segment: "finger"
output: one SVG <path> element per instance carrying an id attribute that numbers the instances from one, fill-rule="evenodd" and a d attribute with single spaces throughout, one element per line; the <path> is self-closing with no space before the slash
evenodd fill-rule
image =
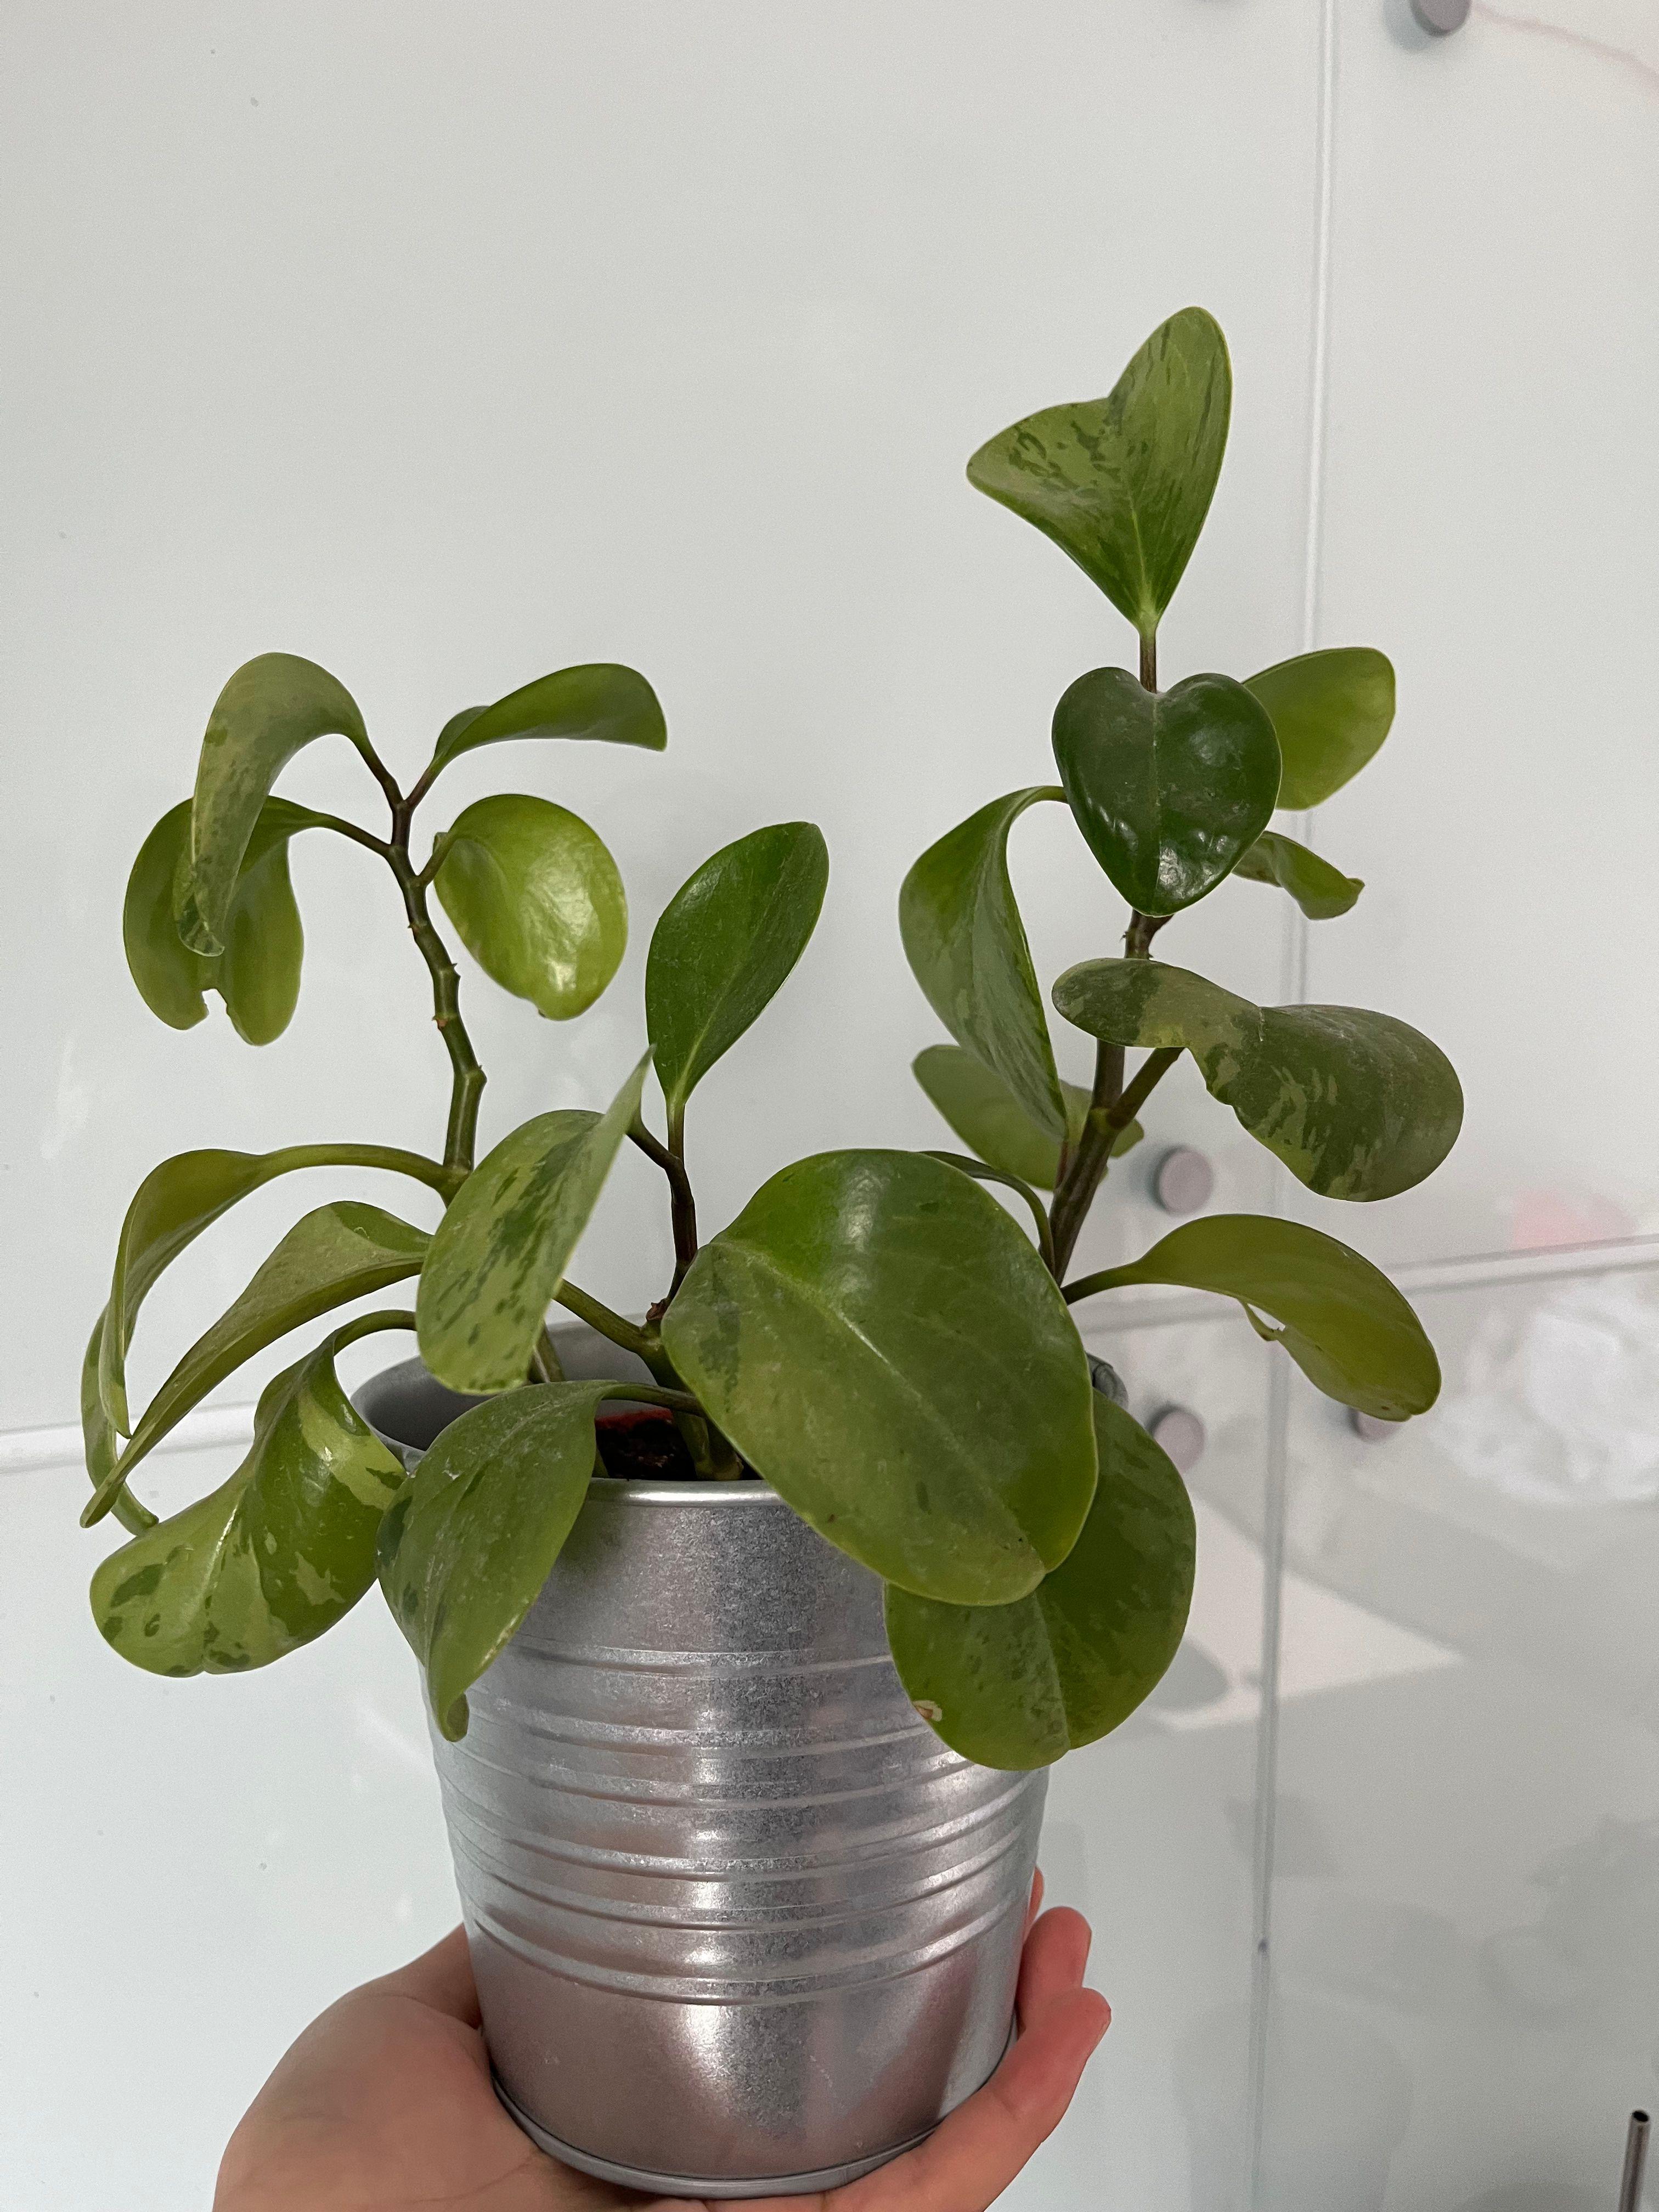
<path id="1" fill-rule="evenodd" d="M 477 2028 L 481 2018 L 465 1928 L 458 1926 L 432 1948 L 404 1967 L 384 1978 L 382 1984 Z"/>
<path id="2" fill-rule="evenodd" d="M 1084 1916 L 1069 1908 L 1057 1907 L 1042 1915 L 1033 1925 L 1023 1953 L 1017 1996 L 1017 2012 L 1022 2033 L 1036 2024 L 1051 2002 L 1081 1987 L 1091 1944 L 1091 1931 Z"/>
<path id="3" fill-rule="evenodd" d="M 1034 1873 L 1028 1907 L 1025 1925 L 1028 1934 L 1041 1909 L 1045 1887 L 1043 1876 L 1040 1867 Z"/>
<path id="4" fill-rule="evenodd" d="M 1023 2033 L 989 2082 L 944 2121 L 926 2143 L 835 2196 L 837 2212 L 982 2212 L 1013 2179 L 1065 2114 L 1088 2059 L 1109 2025 L 1110 2009 L 1098 1992 L 1075 1988 L 1050 2000 L 1036 2025 Z"/>

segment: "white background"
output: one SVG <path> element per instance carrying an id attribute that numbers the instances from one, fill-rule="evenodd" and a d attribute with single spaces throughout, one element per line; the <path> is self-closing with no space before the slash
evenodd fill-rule
<path id="1" fill-rule="evenodd" d="M 1204 1415 L 1204 1559 L 1192 1642 L 1152 1711 L 1056 1777 L 1047 1850 L 1057 1892 L 1088 1906 L 1118 2021 L 1069 2122 L 1017 2190 L 1025 2207 L 1583 2212 L 1612 2199 L 1625 2111 L 1654 2094 L 1659 1796 L 1652 1609 L 1659 1344 L 1653 1305 L 1656 738 L 1646 641 L 1655 592 L 1659 43 L 1645 0 L 1481 5 L 1454 39 L 1425 40 L 1390 0 L 890 0 L 186 4 L 13 0 L 2 24 L 5 617 L 0 1486 L 4 1912 L 0 1917 L 0 2194 L 20 2212 L 206 2204 L 219 2144 L 284 2042 L 332 1995 L 442 1931 L 454 1906 L 412 1663 L 374 1597 L 327 1640 L 258 1678 L 162 1683 L 124 1668 L 91 1628 L 84 1584 L 109 1535 L 76 1528 L 85 1484 L 62 1437 L 126 1197 L 156 1159 L 195 1144 L 438 1140 L 447 1085 L 390 882 L 343 842 L 301 840 L 294 871 L 309 937 L 300 1012 L 279 1043 L 252 1053 L 220 1016 L 180 1036 L 146 1014 L 120 957 L 120 895 L 142 834 L 190 785 L 201 727 L 224 677 L 258 651 L 301 652 L 341 677 L 394 766 L 412 773 L 449 714 L 574 660 L 629 660 L 660 690 L 671 749 L 498 748 L 447 776 L 434 821 L 503 781 L 576 807 L 617 853 L 635 916 L 629 963 L 598 1009 L 557 1030 L 469 975 L 489 1139 L 534 1109 L 607 1098 L 640 1051 L 642 948 L 665 898 L 708 849 L 765 819 L 817 819 L 834 865 L 823 925 L 790 988 L 701 1093 L 690 1142 L 710 1225 L 783 1160 L 830 1144 L 935 1141 L 908 1060 L 937 1034 L 897 947 L 896 888 L 917 851 L 987 798 L 1046 776 L 1052 702 L 1081 668 L 1127 654 L 1126 629 L 1077 570 L 963 483 L 967 453 L 1018 413 L 1103 389 L 1153 323 L 1198 301 L 1228 331 L 1237 385 L 1232 444 L 1208 530 L 1164 633 L 1164 669 L 1249 672 L 1311 642 L 1380 644 L 1400 669 L 1401 719 L 1380 761 L 1318 821 L 1321 848 L 1370 885 L 1354 915 L 1297 939 L 1267 890 L 1229 885 L 1159 948 L 1260 999 L 1292 983 L 1419 1021 L 1458 1061 L 1470 1113 L 1453 1162 L 1407 1200 L 1320 1218 L 1419 1289 L 1449 1373 L 1443 1409 L 1388 1445 L 1364 1447 L 1230 1320 L 1151 1316 L 1116 1340 L 1142 1414 L 1176 1397 Z M 1110 945 L 1121 917 L 1059 809 L 1019 829 L 1015 868 L 1043 974 Z M 135 1364 L 149 1389 L 295 1212 L 281 1185 L 222 1223 L 151 1299 Z M 667 1247 L 650 1170 L 623 1165 L 577 1272 L 623 1306 L 660 1289 Z M 1223 1206 L 1287 1202 L 1227 1117 L 1172 1078 L 1152 1130 L 1205 1146 Z M 343 743 L 308 753 L 283 788 L 375 819 L 375 795 Z M 1091 1239 L 1102 1257 L 1160 1233 L 1140 1161 Z M 177 1504 L 228 1470 L 222 1447 L 158 1457 L 150 1500 Z"/>

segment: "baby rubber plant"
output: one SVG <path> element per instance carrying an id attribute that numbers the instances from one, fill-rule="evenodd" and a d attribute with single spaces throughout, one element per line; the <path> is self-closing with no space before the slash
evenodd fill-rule
<path id="1" fill-rule="evenodd" d="M 899 1590 L 951 1607 L 995 1608 L 1024 1601 L 1070 1553 L 1097 1491 L 1097 1418 L 1087 1358 L 1055 1279 L 997 1200 L 926 1153 L 893 1150 L 826 1152 L 772 1174 L 732 1223 L 702 1243 L 685 1144 L 688 1103 L 787 978 L 814 930 L 829 877 L 824 840 L 809 823 L 773 823 L 727 845 L 697 868 L 658 920 L 645 968 L 645 1052 L 606 1107 L 535 1115 L 473 1162 L 482 1074 L 460 1018 L 459 974 L 428 910 L 431 890 L 480 965 L 547 1015 L 574 1013 L 605 986 L 621 951 L 624 907 L 613 866 L 591 830 L 546 801 L 512 794 L 470 805 L 416 860 L 410 820 L 450 759 L 494 739 L 542 735 L 662 745 L 659 706 L 643 680 L 620 668 L 570 670 L 450 724 L 407 796 L 372 749 L 357 708 L 335 680 L 307 662 L 270 655 L 233 677 L 209 722 L 193 799 L 165 817 L 142 851 L 127 900 L 128 954 L 148 1002 L 179 1026 L 199 1019 L 210 987 L 250 1039 L 275 1036 L 293 1002 L 300 940 L 286 877 L 286 840 L 313 826 L 346 836 L 389 866 L 428 969 L 453 1088 L 441 1157 L 362 1144 L 181 1154 L 146 1178 L 121 1230 L 111 1292 L 84 1362 L 83 1399 L 93 1522 L 113 1511 L 134 1534 L 94 1574 L 94 1618 L 118 1654 L 160 1674 L 244 1670 L 276 1659 L 326 1631 L 376 1579 L 423 1667 L 434 1721 L 450 1736 L 467 1726 L 466 1693 L 533 1603 L 595 1478 L 604 1401 L 645 1402 L 679 1430 L 686 1477 L 767 1480 L 811 1526 Z M 373 1204 L 341 1199 L 303 1215 L 133 1421 L 124 1370 L 138 1308 L 161 1271 L 242 1195 L 291 1170 L 368 1166 L 404 1174 L 443 1211 L 430 1232 Z M 279 1337 L 419 1274 L 414 1307 L 358 1312 L 330 1328 L 262 1393 L 247 1456 L 220 1488 L 159 1523 L 128 1488 L 143 1460 L 216 1383 Z M 613 1311 L 568 1272 L 611 1167 L 627 1146 L 659 1174 L 675 1257 L 661 1296 L 638 1322 Z M 409 1471 L 348 1399 L 334 1370 L 341 1349 L 371 1333 L 411 1328 L 429 1370 L 477 1399 Z M 271 796 L 276 777 L 302 745 L 336 732 L 356 744 L 391 809 L 386 836 Z M 545 1321 L 555 1302 L 618 1347 L 615 1379 L 567 1379 Z M 1169 1590 L 1158 1587 L 1154 1638 L 1180 1635 Z M 647 1126 L 643 1086 L 654 1068 L 661 1129 Z"/>
<path id="2" fill-rule="evenodd" d="M 1438 1166 L 1457 1136 L 1463 1102 L 1455 1070 L 1427 1037 L 1388 1015 L 1336 1006 L 1258 1006 L 1152 951 L 1166 924 L 1235 878 L 1280 889 L 1315 922 L 1352 909 L 1363 885 L 1271 822 L 1316 806 L 1353 778 L 1384 742 L 1395 710 L 1395 674 L 1382 653 L 1364 647 L 1311 652 L 1244 678 L 1200 672 L 1160 690 L 1158 627 L 1196 545 L 1221 468 L 1231 413 L 1231 364 L 1221 330 L 1202 310 L 1186 309 L 1154 331 L 1106 398 L 1045 409 L 989 440 L 968 464 L 972 483 L 1037 527 L 1075 562 L 1134 628 L 1139 665 L 1085 672 L 1058 701 L 1051 733 L 1060 784 L 1024 787 L 982 806 L 921 856 L 902 885 L 900 927 L 914 975 L 954 1042 L 923 1050 L 915 1073 L 969 1156 L 948 1154 L 963 1174 L 1012 1189 L 1030 1209 L 1041 1258 L 1071 1306 L 1116 1289 L 1166 1284 L 1225 1295 L 1328 1395 L 1370 1416 L 1399 1421 L 1428 1408 L 1440 1386 L 1436 1355 L 1409 1305 L 1382 1273 L 1346 1245 L 1294 1220 L 1225 1213 L 1185 1222 L 1129 1264 L 1072 1277 L 1072 1254 L 1091 1205 L 1164 1075 L 1190 1054 L 1210 1093 L 1304 1186 L 1331 1200 L 1372 1203 L 1413 1188 Z M 1100 1401 L 1101 1481 L 1075 1549 L 1021 1605 L 973 1610 L 892 1592 L 889 1637 L 912 1697 L 939 1711 L 945 1740 L 988 1764 L 1018 1765 L 1096 1735 L 1170 1646 L 1161 1633 L 1180 1583 L 1180 1478 L 1121 1407 Z M 1052 986 L 1053 1006 L 1095 1045 L 1089 1088 L 1062 1082 L 1007 862 L 1009 832 L 1029 808 L 1063 804 L 1127 910 L 1121 953 L 1073 965 Z M 1124 1534 L 1133 1515 L 1163 1516 L 1170 1534 L 1126 1569 Z"/>

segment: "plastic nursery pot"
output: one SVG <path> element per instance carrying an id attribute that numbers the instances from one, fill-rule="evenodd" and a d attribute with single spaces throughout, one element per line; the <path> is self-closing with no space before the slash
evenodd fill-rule
<path id="1" fill-rule="evenodd" d="M 1006 2048 L 1047 1778 L 975 1767 L 944 1747 L 909 1705 L 886 1651 L 879 1582 L 808 1528 L 764 1483 L 597 1479 L 554 1571 L 511 1644 L 469 1692 L 471 1726 L 460 1743 L 432 1740 L 497 2092 L 520 2125 L 555 2157 L 604 2178 L 660 2193 L 734 2197 L 818 2190 L 858 2177 L 914 2144 L 989 2075 Z M 378 1376 L 356 1395 L 366 1419 L 409 1456 L 466 1407 L 412 1360 Z M 614 1348 L 574 1329 L 556 1339 L 566 1372 L 628 1374 Z"/>

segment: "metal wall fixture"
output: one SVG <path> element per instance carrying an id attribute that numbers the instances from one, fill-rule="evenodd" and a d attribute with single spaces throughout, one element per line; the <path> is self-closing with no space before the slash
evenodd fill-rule
<path id="1" fill-rule="evenodd" d="M 1207 1431 L 1202 1419 L 1190 1408 L 1174 1403 L 1164 1406 L 1146 1424 L 1147 1432 L 1167 1455 L 1180 1474 L 1186 1474 L 1200 1462 L 1207 1443 Z"/>
<path id="2" fill-rule="evenodd" d="M 1422 29 L 1436 37 L 1449 35 L 1464 27 L 1471 11 L 1472 0 L 1409 0 L 1413 16 Z"/>
<path id="3" fill-rule="evenodd" d="M 1640 2109 L 1632 2112 L 1628 2125 L 1625 2158 L 1617 2212 L 1638 2212 L 1642 2195 L 1649 2141 L 1650 2115 Z"/>
<path id="4" fill-rule="evenodd" d="M 1209 1202 L 1214 1190 L 1214 1171 L 1207 1157 L 1192 1146 L 1178 1146 L 1164 1152 L 1152 1171 L 1151 1191 L 1156 1203 L 1166 1212 L 1181 1216 L 1199 1212 Z"/>
<path id="5" fill-rule="evenodd" d="M 1399 1433 L 1401 1424 L 1368 1414 L 1356 1408 L 1350 1408 L 1348 1412 L 1348 1424 L 1358 1437 L 1369 1443 L 1383 1443 Z"/>

